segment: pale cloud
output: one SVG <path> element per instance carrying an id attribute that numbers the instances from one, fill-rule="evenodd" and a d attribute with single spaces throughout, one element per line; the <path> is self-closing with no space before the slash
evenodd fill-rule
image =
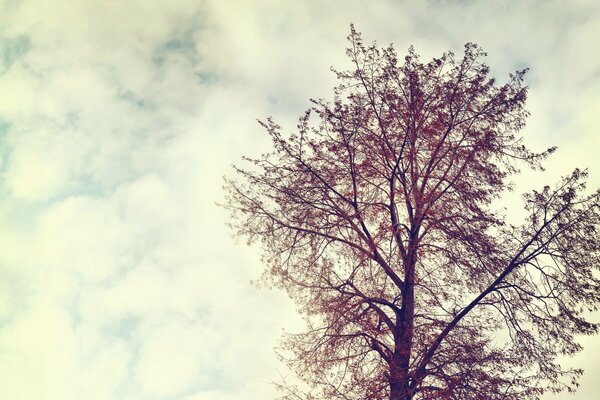
<path id="1" fill-rule="evenodd" d="M 215 355 L 210 353 L 210 347 L 207 346 L 209 351 L 198 351 L 198 343 L 202 343 L 202 347 L 206 346 L 207 342 L 214 341 L 209 337 L 215 335 L 206 328 L 185 326 L 188 324 L 170 324 L 166 327 L 159 327 L 151 332 L 142 345 L 140 357 L 143 361 L 138 364 L 135 372 L 137 379 L 142 386 L 144 392 L 157 397 L 169 397 L 177 395 L 200 380 L 204 380 L 200 372 L 202 367 L 209 368 L 210 364 L 215 362 Z"/>
<path id="2" fill-rule="evenodd" d="M 53 158 L 59 150 L 52 143 L 48 143 L 49 134 L 39 141 L 28 143 L 17 147 L 11 154 L 8 168 L 10 172 L 7 176 L 6 183 L 8 189 L 17 197 L 27 201 L 32 201 L 41 200 L 53 195 L 66 184 L 69 180 L 68 166 L 65 160 L 59 158 L 55 163 Z M 57 156 L 62 158 L 62 153 Z"/>
<path id="3" fill-rule="evenodd" d="M 275 398 L 271 382 L 283 369 L 272 352 L 283 327 L 294 329 L 301 325 L 291 304 L 281 292 L 255 288 L 248 283 L 261 273 L 258 251 L 233 242 L 225 225 L 227 213 L 214 204 L 222 200 L 221 179 L 242 154 L 260 154 L 270 146 L 254 119 L 270 115 L 291 130 L 311 97 L 330 97 L 335 80 L 328 67 L 347 67 L 344 52 L 349 22 L 354 22 L 367 41 L 394 42 L 400 55 L 411 43 L 427 58 L 449 49 L 459 53 L 465 41 L 478 41 L 490 53 L 489 64 L 501 80 L 512 70 L 531 65 L 529 110 L 533 111 L 526 132 L 528 143 L 539 149 L 557 144 L 561 150 L 549 163 L 548 175 L 528 174 L 518 182 L 525 188 L 568 172 L 576 166 L 590 166 L 591 181 L 598 185 L 598 82 L 600 61 L 593 44 L 598 35 L 598 6 L 592 1 L 567 6 L 560 2 L 502 2 L 497 4 L 440 2 L 385 2 L 367 5 L 359 1 L 304 2 L 248 1 L 168 1 L 155 6 L 141 1 L 116 2 L 63 0 L 49 1 L 23 0 L 0 5 L 0 60 L 0 180 L 0 397 L 14 399 L 133 399 L 230 400 Z M 578 399 L 586 399 L 597 390 L 592 378 L 600 368 L 594 356 L 585 352 L 572 362 L 588 367 Z M 507 205 L 516 215 L 521 206 L 508 197 Z M 598 345 L 597 337 L 586 340 L 588 350 Z"/>

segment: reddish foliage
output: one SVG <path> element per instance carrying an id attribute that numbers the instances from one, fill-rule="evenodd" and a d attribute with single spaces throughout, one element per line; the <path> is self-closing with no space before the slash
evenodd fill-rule
<path id="1" fill-rule="evenodd" d="M 562 370 L 555 357 L 580 351 L 573 335 L 597 333 L 597 325 L 585 321 L 581 314 L 599 304 L 600 286 L 592 271 L 599 266 L 598 194 L 583 195 L 585 173 L 577 170 L 556 185 L 524 196 L 528 216 L 520 227 L 508 226 L 490 204 L 508 188 L 507 178 L 519 163 L 536 167 L 553 149 L 537 154 L 526 149 L 517 133 L 524 127 L 527 88 L 523 86 L 524 71 L 517 71 L 506 84 L 497 85 L 480 59 L 485 55 L 477 45 L 467 43 L 462 60 L 449 53 L 423 64 L 412 48 L 400 63 L 393 49 L 364 45 L 359 34 L 352 29 L 348 53 L 355 69 L 337 73 L 340 80 L 333 104 L 319 99 L 300 120 L 297 132 L 286 137 L 271 119 L 261 123 L 273 140 L 274 151 L 237 170 L 240 181 L 227 180 L 228 207 L 232 211 L 236 232 L 263 245 L 267 281 L 288 291 L 306 318 L 308 331 L 288 336 L 281 351 L 304 385 L 281 383 L 284 399 L 537 399 L 545 391 L 574 390 L 580 370 Z"/>

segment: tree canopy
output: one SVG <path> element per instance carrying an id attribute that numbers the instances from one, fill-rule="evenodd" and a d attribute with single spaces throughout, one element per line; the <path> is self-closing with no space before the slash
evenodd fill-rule
<path id="1" fill-rule="evenodd" d="M 301 118 L 296 131 L 287 135 L 271 118 L 261 123 L 272 140 L 273 151 L 257 158 L 246 158 L 245 167 L 236 167 L 236 179 L 226 179 L 227 204 L 235 231 L 250 241 L 262 243 L 267 282 L 286 290 L 306 319 L 306 331 L 287 335 L 280 352 L 302 383 L 281 382 L 283 399 L 538 399 L 545 391 L 575 390 L 581 369 L 563 369 L 556 358 L 580 351 L 575 335 L 596 333 L 599 325 L 586 321 L 586 312 L 598 309 L 600 282 L 594 272 L 599 266 L 599 192 L 590 193 L 585 190 L 586 171 L 576 170 L 554 185 L 544 187 L 523 195 L 527 216 L 518 227 L 510 224 L 494 203 L 511 187 L 509 178 L 525 165 L 538 169 L 555 148 L 537 153 L 525 148 L 520 133 L 525 126 L 527 89 L 524 83 L 525 70 L 512 73 L 506 83 L 496 84 L 482 58 L 486 55 L 476 44 L 466 44 L 462 59 L 449 52 L 423 63 L 412 47 L 401 60 L 393 48 L 366 44 L 352 27 L 347 54 L 353 66 L 349 71 L 335 71 L 340 83 L 334 90 L 334 101 L 317 99 Z"/>

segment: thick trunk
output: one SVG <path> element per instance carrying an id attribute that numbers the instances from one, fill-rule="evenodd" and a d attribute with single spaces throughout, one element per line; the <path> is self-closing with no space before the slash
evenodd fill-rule
<path id="1" fill-rule="evenodd" d="M 407 258 L 405 260 L 405 278 L 402 296 L 402 304 L 401 311 L 398 322 L 398 332 L 395 338 L 395 345 L 394 360 L 390 366 L 390 400 L 411 400 L 412 396 L 409 389 L 410 380 L 409 369 L 413 343 L 414 313 L 414 288 L 416 257 L 416 242 L 415 238 L 418 237 L 418 231 L 413 237 L 409 246 Z"/>
<path id="2" fill-rule="evenodd" d="M 390 389 L 390 400 L 411 400 L 412 398 L 406 389 L 399 385 L 400 386 L 391 386 Z"/>
<path id="3" fill-rule="evenodd" d="M 409 372 L 410 360 L 412 351 L 413 331 L 414 301 L 413 297 L 414 295 L 412 285 L 405 288 L 408 298 L 404 305 L 399 332 L 396 343 L 396 350 L 394 356 L 394 361 L 390 368 L 390 400 L 411 400 L 412 397 L 409 390 L 410 378 Z"/>
<path id="4" fill-rule="evenodd" d="M 411 399 L 403 388 L 399 385 L 393 386 L 395 385 L 391 385 L 390 389 L 390 400 L 411 400 Z"/>
<path id="5" fill-rule="evenodd" d="M 390 382 L 390 400 L 402 400 L 401 385 L 397 382 Z"/>
<path id="6" fill-rule="evenodd" d="M 407 370 L 402 370 L 400 364 L 394 361 L 390 367 L 390 377 L 389 381 L 390 385 L 390 400 L 410 400 L 412 396 L 409 396 L 408 387 L 408 377 Z"/>

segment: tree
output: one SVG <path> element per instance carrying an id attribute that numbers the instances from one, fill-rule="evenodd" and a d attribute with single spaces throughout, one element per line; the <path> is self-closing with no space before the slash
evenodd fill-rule
<path id="1" fill-rule="evenodd" d="M 341 84 L 334 89 L 335 101 L 312 100 L 313 106 L 300 118 L 297 132 L 285 136 L 272 118 L 261 123 L 273 141 L 273 151 L 258 158 L 246 158 L 246 168 L 236 168 L 238 180 L 226 179 L 227 207 L 231 210 L 234 230 L 249 240 L 262 242 L 267 282 L 286 290 L 306 319 L 307 331 L 288 335 L 282 345 L 283 356 L 304 385 L 281 383 L 284 399 L 538 399 L 545 391 L 575 390 L 581 369 L 562 369 L 556 357 L 580 351 L 575 336 L 596 334 L 599 325 L 585 321 L 586 312 L 596 310 L 600 295 L 600 283 L 593 271 L 599 267 L 599 192 L 585 194 L 585 171 L 576 170 L 553 187 L 547 186 L 523 196 L 527 216 L 520 226 L 511 226 L 494 202 L 511 186 L 508 179 L 523 164 L 537 169 L 554 148 L 536 154 L 525 147 L 519 134 L 525 123 L 527 89 L 522 82 L 526 71 L 518 71 L 502 86 L 489 77 L 489 68 L 481 61 L 485 54 L 476 44 L 467 44 L 461 60 L 449 52 L 424 64 L 412 48 L 401 63 L 392 47 L 367 46 L 352 27 L 347 53 L 354 67 L 349 71 L 336 72 Z"/>

